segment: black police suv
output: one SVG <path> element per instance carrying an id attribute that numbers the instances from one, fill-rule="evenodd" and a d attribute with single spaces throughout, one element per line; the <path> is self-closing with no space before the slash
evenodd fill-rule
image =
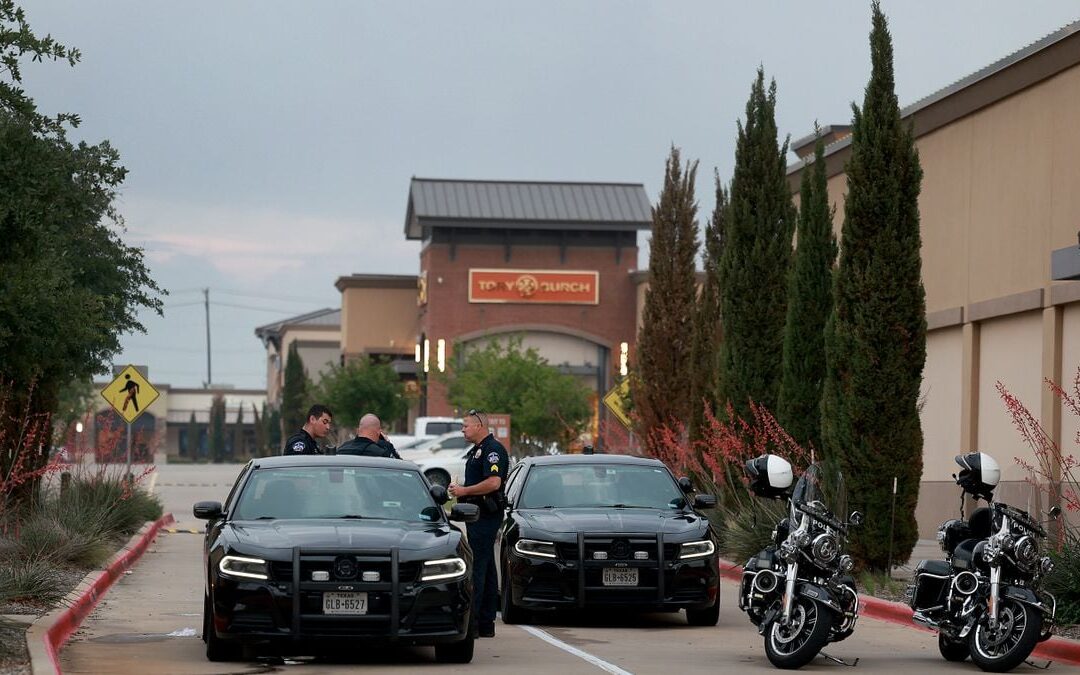
<path id="1" fill-rule="evenodd" d="M 716 625 L 719 614 L 719 582 L 717 537 L 708 520 L 694 509 L 716 506 L 714 495 L 688 496 L 692 489 L 689 479 L 676 479 L 663 463 L 651 458 L 595 454 L 534 457 L 523 460 L 507 476 L 508 515 L 503 526 L 500 556 L 502 583 L 502 616 L 505 623 L 525 622 L 533 610 L 569 609 L 604 606 L 643 611 L 685 610 L 690 625 Z"/>
<path id="2" fill-rule="evenodd" d="M 472 554 L 464 536 L 450 521 L 473 521 L 479 515 L 476 505 L 456 505 L 448 516 L 445 512 L 446 490 L 427 483 L 414 463 L 374 457 L 299 455 L 252 459 L 241 472 L 225 503 L 201 502 L 194 505 L 194 516 L 208 521 L 204 545 L 205 583 L 203 634 L 208 660 L 219 661 L 250 657 L 257 651 L 287 654 L 316 654 L 365 641 L 433 645 L 438 662 L 468 663 L 473 657 L 473 637 L 470 630 Z"/>

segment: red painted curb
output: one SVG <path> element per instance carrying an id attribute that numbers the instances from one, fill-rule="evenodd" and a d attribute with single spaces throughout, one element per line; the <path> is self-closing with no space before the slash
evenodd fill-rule
<path id="1" fill-rule="evenodd" d="M 913 610 L 907 605 L 860 594 L 860 616 L 863 616 L 902 625 L 925 632 L 934 633 L 930 629 L 912 622 Z M 1080 665 L 1080 642 L 1058 637 L 1053 637 L 1038 645 L 1032 655 L 1045 659 Z M 743 570 L 742 566 L 720 558 L 720 572 L 722 577 L 735 581 L 741 581 Z"/>
<path id="2" fill-rule="evenodd" d="M 171 513 L 161 517 L 150 526 L 136 544 L 114 557 L 110 564 L 82 595 L 72 604 L 46 632 L 44 637 L 45 647 L 56 673 L 61 673 L 58 655 L 59 650 L 79 627 L 84 619 L 94 608 L 109 589 L 142 555 L 156 536 L 161 528 L 176 521 Z"/>

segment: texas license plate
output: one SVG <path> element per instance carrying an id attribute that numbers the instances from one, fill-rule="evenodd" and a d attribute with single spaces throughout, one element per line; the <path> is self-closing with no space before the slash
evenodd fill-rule
<path id="1" fill-rule="evenodd" d="M 637 586 L 639 577 L 638 569 L 634 568 L 603 568 L 602 575 L 602 583 L 606 586 Z"/>
<path id="2" fill-rule="evenodd" d="M 330 615 L 362 615 L 367 613 L 368 607 L 368 594 L 364 592 L 324 592 L 323 597 L 323 613 Z"/>

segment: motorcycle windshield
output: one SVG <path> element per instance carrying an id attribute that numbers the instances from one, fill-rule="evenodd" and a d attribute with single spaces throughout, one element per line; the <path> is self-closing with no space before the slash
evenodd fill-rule
<path id="1" fill-rule="evenodd" d="M 796 527 L 802 525 L 804 518 L 810 518 L 820 524 L 841 532 L 845 529 L 847 509 L 847 493 L 843 475 L 837 470 L 832 470 L 819 463 L 810 465 L 796 483 L 791 500 L 791 520 Z"/>

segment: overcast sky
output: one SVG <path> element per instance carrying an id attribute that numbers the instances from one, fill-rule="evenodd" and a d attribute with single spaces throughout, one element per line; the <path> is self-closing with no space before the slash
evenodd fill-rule
<path id="1" fill-rule="evenodd" d="M 655 202 L 670 144 L 701 162 L 698 189 L 702 225 L 712 206 L 712 172 L 730 178 L 736 129 L 759 63 L 778 84 L 778 128 L 795 139 L 810 133 L 813 124 L 847 123 L 869 75 L 869 2 L 574 1 L 570 2 L 191 2 L 22 0 L 32 27 L 82 51 L 80 65 L 26 64 L 23 85 L 45 112 L 76 111 L 84 120 L 75 137 L 114 143 L 130 173 L 118 205 L 128 224 L 127 242 L 144 247 L 154 277 L 169 291 L 164 317 L 143 316 L 149 333 L 125 336 L 118 363 L 148 364 L 152 382 L 199 387 L 206 379 L 205 330 L 201 288 L 210 287 L 213 381 L 243 387 L 265 387 L 265 353 L 253 332 L 256 326 L 341 302 L 333 281 L 350 273 L 417 274 L 419 243 L 404 240 L 403 227 L 410 177 L 641 182 Z M 1079 18 L 1076 0 L 884 0 L 895 47 L 897 91 L 902 106 L 911 103 Z M 641 233 L 642 266 L 647 265 L 647 234 Z"/>

